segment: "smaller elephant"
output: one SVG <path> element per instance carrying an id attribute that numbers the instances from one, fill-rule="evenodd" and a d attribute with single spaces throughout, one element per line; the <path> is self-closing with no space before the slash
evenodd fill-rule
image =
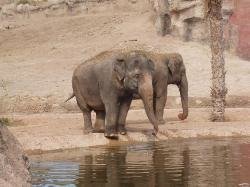
<path id="1" fill-rule="evenodd" d="M 163 117 L 164 109 L 167 99 L 167 88 L 169 84 L 173 84 L 178 86 L 181 98 L 181 100 L 183 112 L 178 115 L 179 119 L 183 120 L 187 118 L 188 114 L 188 82 L 186 74 L 186 70 L 185 65 L 184 65 L 182 56 L 178 53 L 170 53 L 168 54 L 149 54 L 151 58 L 155 65 L 155 73 L 153 76 L 153 84 L 155 96 L 154 99 L 154 103 L 155 113 L 160 123 L 164 123 Z"/>
<path id="2" fill-rule="evenodd" d="M 183 112 L 178 115 L 179 119 L 183 120 L 187 118 L 188 114 L 188 83 L 186 75 L 186 70 L 184 65 L 182 56 L 177 53 L 161 54 L 150 52 L 137 50 L 136 53 L 143 54 L 154 63 L 155 70 L 152 76 L 153 80 L 154 98 L 153 102 L 155 115 L 159 123 L 164 124 L 165 122 L 163 118 L 164 110 L 165 105 L 167 100 L 167 88 L 169 84 L 174 84 L 178 86 L 180 93 Z M 122 134 L 126 134 L 125 124 L 125 120 L 119 124 L 121 129 L 123 129 Z M 126 116 L 128 111 L 123 110 L 121 111 L 125 112 L 120 114 L 120 118 L 124 118 L 121 116 Z M 134 95 L 134 99 L 137 99 Z"/>
<path id="3" fill-rule="evenodd" d="M 145 55 L 132 52 L 127 53 L 123 52 L 110 51 L 106 51 L 87 61 L 79 65 L 75 70 L 73 74 L 72 80 L 73 94 L 66 101 L 74 97 L 75 95 L 78 106 L 82 110 L 84 119 L 84 128 L 86 133 L 94 132 L 91 120 L 91 111 L 96 111 L 96 122 L 95 127 L 104 127 L 105 129 L 104 135 L 108 138 L 118 138 L 119 123 L 125 120 L 127 112 L 133 97 L 133 93 L 138 93 L 142 99 L 144 104 L 147 116 L 154 127 L 154 133 L 156 134 L 158 130 L 158 122 L 156 119 L 153 108 L 153 97 L 152 74 L 154 70 L 154 66 L 153 62 L 147 59 Z M 124 114 L 120 119 L 120 113 Z"/>

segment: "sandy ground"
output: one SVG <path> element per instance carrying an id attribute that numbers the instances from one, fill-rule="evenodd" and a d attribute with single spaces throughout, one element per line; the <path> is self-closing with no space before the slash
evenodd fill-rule
<path id="1" fill-rule="evenodd" d="M 149 11 L 114 11 L 107 11 L 104 9 L 97 12 L 81 13 L 73 16 L 67 15 L 56 15 L 49 17 L 45 17 L 43 13 L 33 14 L 30 19 L 18 19 L 6 22 L 12 24 L 14 28 L 0 32 L 0 112 L 39 112 L 58 111 L 63 106 L 62 102 L 67 98 L 72 91 L 71 84 L 71 78 L 73 70 L 78 64 L 102 51 L 119 48 L 137 48 L 161 52 L 178 52 L 182 54 L 186 65 L 189 84 L 189 92 L 190 98 L 208 98 L 210 94 L 210 79 L 211 75 L 210 60 L 210 51 L 208 46 L 193 42 L 183 42 L 170 36 L 162 37 L 157 36 L 154 29 Z M 250 79 L 250 67 L 248 62 L 226 52 L 225 54 L 227 75 L 226 82 L 228 89 L 228 96 L 243 99 L 243 103 L 250 103 L 250 89 L 249 85 Z M 169 96 L 179 96 L 176 86 L 170 86 Z M 240 103 L 240 99 L 235 101 Z M 5 20 L 2 24 L 6 24 Z"/>
<path id="2" fill-rule="evenodd" d="M 116 144 L 165 140 L 176 138 L 192 138 L 224 136 L 250 136 L 250 109 L 242 108 L 234 109 L 226 109 L 226 122 L 220 123 L 209 122 L 209 113 L 210 109 L 191 109 L 190 114 L 187 120 L 181 121 L 178 120 L 177 115 L 179 111 L 175 109 L 171 109 L 165 110 L 165 118 L 167 122 L 163 125 L 159 125 L 159 132 L 156 138 L 152 133 L 152 126 L 149 122 L 145 114 L 144 110 L 130 110 L 127 121 L 128 135 L 124 136 L 120 135 L 119 138 L 120 141 L 110 140 L 104 137 L 103 133 L 100 133 L 84 135 L 83 130 L 83 119 L 81 113 L 63 113 L 26 114 L 14 114 L 4 115 L 11 120 L 9 127 L 10 130 L 23 146 L 27 153 L 36 153 L 66 149 L 78 148 L 92 146 Z"/>

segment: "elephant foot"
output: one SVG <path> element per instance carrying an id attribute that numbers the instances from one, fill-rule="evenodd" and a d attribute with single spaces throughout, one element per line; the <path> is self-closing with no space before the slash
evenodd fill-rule
<path id="1" fill-rule="evenodd" d="M 187 115 L 182 114 L 184 113 L 179 113 L 181 114 L 178 114 L 178 118 L 181 120 L 185 120 L 187 117 Z"/>
<path id="2" fill-rule="evenodd" d="M 159 130 L 158 126 L 155 126 L 153 130 L 152 135 L 156 136 Z"/>
<path id="3" fill-rule="evenodd" d="M 120 126 L 118 130 L 121 135 L 126 135 L 127 133 L 127 131 L 125 127 L 123 126 L 121 126 L 121 128 Z"/>
<path id="4" fill-rule="evenodd" d="M 116 132 L 105 132 L 104 135 L 106 138 L 113 139 L 118 139 L 118 133 Z"/>
<path id="5" fill-rule="evenodd" d="M 150 135 L 157 136 L 158 131 L 154 130 L 153 130 L 148 133 L 152 134 Z"/>

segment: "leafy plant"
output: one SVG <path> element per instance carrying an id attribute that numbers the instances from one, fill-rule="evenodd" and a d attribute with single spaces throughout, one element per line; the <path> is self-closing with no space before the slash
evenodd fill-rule
<path id="1" fill-rule="evenodd" d="M 1 79 L 0 87 L 2 87 L 3 91 L 4 89 L 5 95 L 3 96 L 7 96 L 8 94 L 7 86 L 6 83 L 7 85 L 6 81 L 2 80 Z"/>
<path id="2" fill-rule="evenodd" d="M 28 0 L 18 0 L 17 3 L 17 5 L 22 4 L 30 4 L 30 1 Z"/>
<path id="3" fill-rule="evenodd" d="M 10 124 L 10 120 L 7 118 L 4 117 L 0 118 L 0 123 L 4 125 L 9 126 Z"/>

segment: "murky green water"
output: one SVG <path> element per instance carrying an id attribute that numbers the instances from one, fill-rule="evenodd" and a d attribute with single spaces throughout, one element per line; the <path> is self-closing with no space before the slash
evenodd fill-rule
<path id="1" fill-rule="evenodd" d="M 33 160 L 31 169 L 33 178 L 33 186 L 84 186 L 88 187 L 93 186 L 111 186 L 115 187 L 124 186 L 160 186 L 164 187 L 169 186 L 216 186 L 220 187 L 241 186 L 248 186 L 250 183 L 250 138 L 243 138 L 241 139 L 205 139 L 169 141 L 157 143 L 149 143 L 119 146 L 114 146 L 82 149 L 78 151 L 49 154 Z"/>

